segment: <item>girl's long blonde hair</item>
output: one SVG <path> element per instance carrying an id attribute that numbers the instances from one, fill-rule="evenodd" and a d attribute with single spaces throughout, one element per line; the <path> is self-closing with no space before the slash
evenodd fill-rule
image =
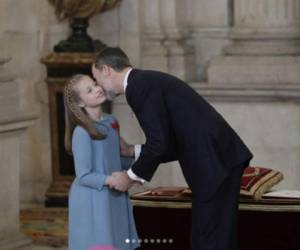
<path id="1" fill-rule="evenodd" d="M 72 136 L 74 129 L 77 125 L 81 126 L 87 130 L 87 131 L 93 139 L 98 139 L 100 140 L 105 138 L 106 136 L 98 131 L 93 125 L 94 121 L 90 118 L 84 109 L 79 106 L 80 97 L 76 89 L 76 85 L 87 76 L 82 74 L 74 75 L 66 85 L 64 91 L 64 96 L 65 118 L 65 148 L 67 152 L 71 153 L 72 149 Z"/>

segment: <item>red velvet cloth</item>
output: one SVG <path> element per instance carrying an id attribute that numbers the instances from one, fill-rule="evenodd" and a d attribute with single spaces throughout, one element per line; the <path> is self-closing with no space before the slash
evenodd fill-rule
<path id="1" fill-rule="evenodd" d="M 264 193 L 270 189 L 276 184 L 283 179 L 283 177 L 282 173 L 273 169 L 260 167 L 248 166 L 245 170 L 242 176 L 241 183 L 240 187 L 241 187 L 240 191 L 241 195 L 249 196 L 254 198 L 255 199 L 260 199 L 263 193 Z"/>

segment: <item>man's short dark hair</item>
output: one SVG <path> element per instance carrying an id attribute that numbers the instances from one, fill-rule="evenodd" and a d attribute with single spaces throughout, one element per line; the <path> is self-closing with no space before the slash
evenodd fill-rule
<path id="1" fill-rule="evenodd" d="M 95 64 L 96 68 L 100 69 L 104 65 L 110 66 L 112 68 L 117 71 L 120 71 L 128 67 L 132 67 L 128 57 L 122 49 L 118 47 L 106 47 L 97 54 Z"/>

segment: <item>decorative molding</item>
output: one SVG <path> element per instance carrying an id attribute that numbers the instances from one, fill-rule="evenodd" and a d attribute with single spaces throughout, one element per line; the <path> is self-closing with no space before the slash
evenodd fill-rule
<path id="1" fill-rule="evenodd" d="M 299 0 L 282 0 L 278 1 L 272 0 L 267 0 L 263 1 L 259 0 L 237 0 L 235 3 L 235 25 L 230 34 L 230 38 L 235 42 L 224 50 L 226 55 L 262 55 L 275 56 L 296 55 L 300 55 L 300 32 L 299 21 L 300 5 L 298 4 Z"/>
<path id="2" fill-rule="evenodd" d="M 73 64 L 93 64 L 95 60 L 96 56 L 96 54 L 94 53 L 58 53 L 52 52 L 54 53 L 51 53 L 45 57 L 41 59 L 41 62 L 45 64 L 53 65 L 60 64 L 68 64 L 66 65 Z"/>
<path id="3" fill-rule="evenodd" d="M 22 112 L 22 114 L 18 114 L 13 116 L 14 117 L 0 117 L 0 134 L 9 132 L 20 131 L 24 129 L 25 129 L 31 125 L 32 125 L 32 122 L 38 118 L 38 115 L 36 114 L 25 114 L 25 116 Z"/>
<path id="4" fill-rule="evenodd" d="M 188 84 L 199 94 L 206 99 L 211 102 L 223 102 L 227 103 L 238 102 L 242 102 L 247 103 L 251 102 L 262 103 L 275 102 L 300 103 L 300 84 L 263 84 L 265 85 L 257 84 L 213 84 L 205 82 L 192 82 Z M 127 103 L 125 95 L 121 95 L 114 100 L 112 104 L 121 105 L 127 105 Z"/>
<path id="5" fill-rule="evenodd" d="M 11 60 L 11 57 L 0 57 L 0 83 L 3 82 L 7 82 L 11 81 L 16 78 L 15 77 L 9 73 L 3 71 L 6 69 L 2 66 L 7 63 Z"/>
<path id="6" fill-rule="evenodd" d="M 247 26 L 250 22 L 254 24 L 258 21 L 268 26 L 275 26 L 279 25 L 283 23 L 291 25 L 295 25 L 299 22 L 300 18 L 300 9 L 299 0 L 263 0 L 265 1 L 257 0 L 239 0 L 235 2 L 235 13 L 236 21 L 242 26 L 246 25 Z"/>
<path id="7" fill-rule="evenodd" d="M 5 64 L 11 60 L 11 57 L 7 57 L 3 58 L 5 57 L 0 57 L 0 66 L 1 66 Z"/>
<path id="8" fill-rule="evenodd" d="M 229 35 L 232 29 L 233 28 L 223 27 L 225 28 L 213 27 L 194 27 L 190 29 L 190 30 L 192 34 L 191 36 L 194 38 L 195 37 L 214 38 L 219 39 L 229 39 L 230 37 L 230 35 Z"/>
<path id="9" fill-rule="evenodd" d="M 295 0 L 282 0 L 278 1 L 272 0 L 236 0 L 234 8 L 235 17 L 235 24 L 229 36 L 232 43 L 223 48 L 223 55 L 215 57 L 211 59 L 207 70 L 208 82 L 225 85 L 229 83 L 245 85 L 251 83 L 269 86 L 268 83 L 277 84 L 276 86 L 286 85 L 287 83 L 294 84 L 299 84 L 300 66 L 299 62 L 300 48 L 300 29 L 298 16 L 292 10 L 292 6 L 297 14 L 300 6 Z M 260 101 L 264 99 L 271 100 L 278 100 L 299 99 L 290 91 L 285 89 L 281 89 L 274 93 L 269 89 L 258 89 L 253 90 L 248 88 L 244 90 L 241 94 L 245 93 L 249 100 L 256 99 Z M 237 91 L 234 87 L 233 92 Z M 232 93 L 227 91 L 223 93 Z"/>
<path id="10" fill-rule="evenodd" d="M 196 82 L 190 84 L 199 94 L 210 101 L 215 102 L 275 102 L 300 102 L 300 84 L 260 84 L 212 84 Z"/>
<path id="11" fill-rule="evenodd" d="M 277 19 L 286 19 L 287 21 L 296 20 L 300 21 L 300 9 L 299 0 L 287 0 L 283 1 L 275 1 L 275 7 L 276 5 L 275 11 L 276 9 L 274 18 Z M 267 5 L 269 6 L 273 4 L 274 0 L 268 0 L 268 1 Z M 270 17 L 274 16 L 272 14 L 272 12 L 268 11 L 268 16 Z M 268 7 L 266 6 L 265 6 L 266 9 Z"/>

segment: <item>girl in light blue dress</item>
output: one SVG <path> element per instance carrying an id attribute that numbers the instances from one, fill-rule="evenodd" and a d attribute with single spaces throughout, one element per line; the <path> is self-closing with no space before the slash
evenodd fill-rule
<path id="1" fill-rule="evenodd" d="M 66 150 L 71 151 L 73 155 L 75 168 L 76 177 L 71 186 L 69 196 L 69 250 L 86 250 L 96 245 L 109 245 L 119 250 L 128 250 L 135 249 L 139 246 L 138 237 L 136 231 L 131 204 L 127 192 L 123 193 L 110 188 L 114 186 L 114 181 L 113 172 L 125 170 L 129 168 L 132 158 L 120 158 L 120 140 L 117 121 L 114 116 L 102 113 L 100 105 L 106 100 L 104 92 L 89 76 L 83 75 L 75 75 L 66 86 L 64 94 L 66 117 L 66 131 L 65 142 Z"/>

